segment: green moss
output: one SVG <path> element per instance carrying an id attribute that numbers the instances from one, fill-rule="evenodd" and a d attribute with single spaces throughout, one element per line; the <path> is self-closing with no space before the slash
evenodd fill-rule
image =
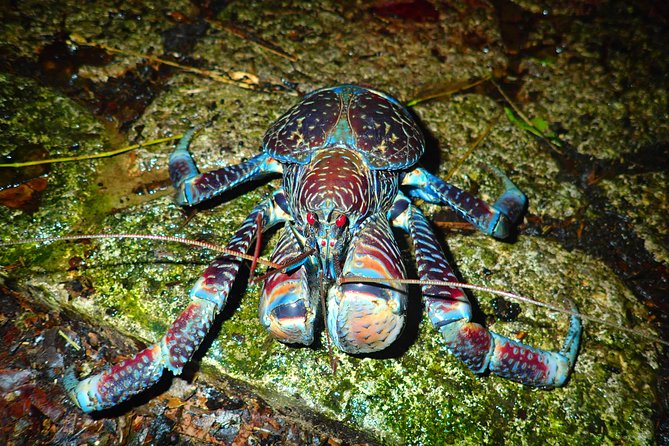
<path id="1" fill-rule="evenodd" d="M 79 106 L 48 89 L 38 86 L 30 80 L 0 73 L 0 124 L 1 128 L 0 145 L 5 155 L 16 150 L 20 151 L 27 146 L 39 145 L 51 157 L 89 153 L 99 150 L 104 139 L 101 126 L 85 111 Z M 90 193 L 86 186 L 95 170 L 91 163 L 65 163 L 49 166 L 50 173 L 46 177 L 47 189 L 33 199 L 40 203 L 34 212 L 0 206 L 0 220 L 9 223 L 2 228 L 4 240 L 59 235 L 73 232 L 87 219 L 85 202 Z M 4 249 L 0 253 L 0 261 L 4 263 L 19 262 L 29 266 L 39 266 L 42 270 L 51 271 L 66 268 L 68 256 L 71 249 L 67 244 L 33 245 L 21 245 Z M 14 169 L 4 169 L 11 175 Z"/>

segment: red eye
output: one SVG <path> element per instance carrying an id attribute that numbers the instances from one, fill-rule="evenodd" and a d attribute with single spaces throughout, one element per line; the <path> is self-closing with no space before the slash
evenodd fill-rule
<path id="1" fill-rule="evenodd" d="M 341 227 L 345 225 L 347 221 L 347 218 L 345 214 L 341 214 L 336 220 L 335 223 L 337 227 Z"/>
<path id="2" fill-rule="evenodd" d="M 316 222 L 316 218 L 314 214 L 312 212 L 308 212 L 306 216 L 306 221 L 307 219 L 308 224 L 312 225 Z"/>

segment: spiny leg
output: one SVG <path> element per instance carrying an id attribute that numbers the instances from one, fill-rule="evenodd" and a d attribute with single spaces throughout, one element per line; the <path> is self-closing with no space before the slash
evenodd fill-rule
<path id="1" fill-rule="evenodd" d="M 73 370 L 69 369 L 64 379 L 64 385 L 75 403 L 85 412 L 97 411 L 114 406 L 139 393 L 153 384 L 162 376 L 164 368 L 178 375 L 200 344 L 208 331 L 215 316 L 223 307 L 242 260 L 236 257 L 225 255 L 217 258 L 203 273 L 190 292 L 191 303 L 187 307 L 177 318 L 162 339 L 155 344 L 141 351 L 132 358 L 115 365 L 103 372 L 80 381 L 76 377 Z M 227 247 L 238 252 L 246 252 L 258 231 L 257 216 L 261 214 L 261 223 L 263 228 L 271 226 L 282 218 L 282 212 L 274 203 L 277 193 L 273 199 L 269 199 L 254 209 L 234 235 Z"/>
<path id="2" fill-rule="evenodd" d="M 342 285 L 333 285 L 329 290 L 327 306 L 327 325 L 331 338 L 336 346 L 349 353 L 367 353 L 383 350 L 395 341 L 403 329 L 407 302 L 407 285 L 359 283 L 346 283 Z M 397 278 L 401 279 L 406 276 L 400 253 L 385 215 L 377 215 L 369 218 L 352 240 L 341 273 L 342 277 Z"/>
<path id="3" fill-rule="evenodd" d="M 214 196 L 224 192 L 244 182 L 259 178 L 269 173 L 282 173 L 281 165 L 264 153 L 258 155 L 242 163 L 225 167 L 209 172 L 199 174 L 191 155 L 187 149 L 196 130 L 190 129 L 178 143 L 169 160 L 169 170 L 171 180 L 177 191 L 176 202 L 181 205 L 193 206 Z"/>
<path id="4" fill-rule="evenodd" d="M 575 362 L 580 341 L 581 321 L 576 315 L 571 317 L 569 330 L 563 347 L 559 352 L 547 351 L 531 347 L 488 330 L 479 324 L 470 322 L 471 314 L 470 304 L 461 289 L 447 287 L 423 286 L 424 299 L 429 319 L 433 325 L 441 334 L 449 350 L 460 359 L 475 373 L 482 373 L 488 370 L 497 375 L 529 385 L 543 387 L 556 387 L 564 384 Z M 406 200 L 404 211 L 395 217 L 394 223 L 406 231 L 413 241 L 420 280 L 454 280 L 455 276 L 423 214 L 405 198 L 401 197 L 398 201 Z"/>
<path id="5" fill-rule="evenodd" d="M 314 326 L 320 305 L 318 293 L 317 272 L 318 265 L 313 261 L 313 257 L 309 257 L 301 264 L 295 266 L 288 271 L 274 273 L 265 280 L 259 306 L 259 314 L 261 323 L 265 329 L 281 342 L 308 345 L 313 344 L 314 334 Z M 284 229 L 271 257 L 271 261 L 281 264 L 295 258 L 303 252 L 304 248 L 297 238 L 291 227 L 287 225 Z"/>
<path id="6" fill-rule="evenodd" d="M 505 238 L 510 234 L 512 227 L 520 217 L 527 203 L 525 195 L 497 168 L 492 168 L 493 172 L 502 179 L 505 189 L 503 193 L 494 204 L 490 205 L 472 194 L 456 187 L 433 175 L 421 168 L 417 168 L 403 176 L 402 185 L 410 186 L 409 195 L 421 198 L 431 203 L 447 205 L 454 209 L 459 215 L 485 233 L 501 239 Z"/>

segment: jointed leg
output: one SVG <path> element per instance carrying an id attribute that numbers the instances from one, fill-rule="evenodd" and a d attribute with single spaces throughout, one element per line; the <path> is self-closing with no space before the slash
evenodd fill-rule
<path id="1" fill-rule="evenodd" d="M 402 184 L 415 188 L 410 191 L 410 195 L 419 197 L 429 202 L 438 204 L 447 205 L 454 209 L 459 215 L 485 233 L 498 238 L 505 238 L 509 235 L 512 225 L 516 223 L 525 207 L 527 202 L 525 195 L 498 169 L 492 169 L 502 180 L 506 189 L 502 195 L 492 206 L 477 197 L 450 184 L 433 175 L 421 168 L 417 168 L 406 174 Z"/>
<path id="2" fill-rule="evenodd" d="M 449 350 L 466 364 L 474 373 L 481 373 L 488 370 L 497 375 L 529 385 L 544 387 L 562 386 L 575 362 L 580 340 L 581 326 L 580 318 L 571 316 L 570 327 L 563 348 L 558 352 L 547 351 L 531 347 L 489 331 L 479 324 L 470 322 L 471 314 L 470 304 L 461 289 L 445 287 L 423 286 L 424 298 L 429 319 L 433 325 L 441 334 Z M 442 252 L 425 218 L 420 211 L 404 198 L 399 199 L 407 201 L 404 212 L 395 217 L 394 223 L 408 232 L 414 244 L 420 280 L 454 280 L 455 277 Z"/>
<path id="3" fill-rule="evenodd" d="M 124 361 L 97 375 L 78 381 L 71 369 L 66 375 L 64 385 L 77 405 L 85 412 L 97 411 L 114 406 L 149 387 L 159 379 L 165 368 L 175 374 L 179 374 L 207 333 L 214 318 L 224 305 L 242 260 L 226 254 L 217 258 L 204 272 L 190 292 L 191 302 L 188 306 L 178 317 L 161 340 L 140 352 L 131 359 Z M 270 226 L 276 222 L 281 213 L 271 198 L 255 208 L 247 218 L 228 244 L 229 249 L 245 253 L 258 232 L 257 215 L 261 216 L 263 228 Z"/>
<path id="4" fill-rule="evenodd" d="M 209 172 L 199 174 L 194 162 L 188 150 L 189 143 L 194 134 L 194 130 L 190 129 L 180 141 L 170 157 L 169 164 L 170 177 L 174 186 L 177 190 L 176 200 L 179 205 L 195 205 L 212 197 L 228 190 L 244 182 L 259 178 L 269 173 L 280 173 L 282 169 L 280 164 L 268 156 L 262 153 L 240 164 L 225 167 Z"/>

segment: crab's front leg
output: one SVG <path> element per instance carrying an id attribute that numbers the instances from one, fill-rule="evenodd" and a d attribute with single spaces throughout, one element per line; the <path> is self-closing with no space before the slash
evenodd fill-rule
<path id="1" fill-rule="evenodd" d="M 158 380 L 166 369 L 175 374 L 179 374 L 184 366 L 188 362 L 208 331 L 215 316 L 224 306 L 229 292 L 241 263 L 238 257 L 224 255 L 217 258 L 204 272 L 190 292 L 191 303 L 177 318 L 160 341 L 138 353 L 132 358 L 115 365 L 103 372 L 80 381 L 76 378 L 71 368 L 64 379 L 64 385 L 75 402 L 85 412 L 97 411 L 114 406 L 146 389 Z M 279 221 L 282 214 L 272 197 L 253 210 L 228 244 L 229 249 L 240 252 L 246 252 L 253 239 L 258 235 L 258 215 L 263 228 L 268 227 Z"/>
<path id="2" fill-rule="evenodd" d="M 331 339 L 341 349 L 349 353 L 367 353 L 383 350 L 396 340 L 404 327 L 405 314 L 407 303 L 407 290 L 406 285 L 390 283 L 346 283 L 342 285 L 333 285 L 329 291 L 327 305 L 327 324 Z M 366 220 L 364 225 L 352 239 L 341 273 L 341 277 L 354 277 L 404 279 L 405 273 L 399 249 L 394 239 L 386 215 L 375 215 Z"/>
<path id="3" fill-rule="evenodd" d="M 130 359 L 113 366 L 106 371 L 79 381 L 76 377 L 73 370 L 69 369 L 64 379 L 64 385 L 75 402 L 86 412 L 95 411 L 114 406 L 149 387 L 161 377 L 165 369 L 178 374 L 200 344 L 208 331 L 215 316 L 225 304 L 230 289 L 235 279 L 241 260 L 235 257 L 226 255 L 218 258 L 207 268 L 190 292 L 191 302 L 174 322 L 165 335 L 159 342 L 143 350 Z M 179 204 L 193 205 L 242 183 L 273 172 L 281 172 L 280 164 L 263 153 L 241 164 L 226 167 L 200 175 L 187 149 L 195 130 L 191 130 L 186 133 L 170 157 L 169 168 L 170 176 L 177 191 L 177 200 Z M 269 227 L 280 221 L 284 221 L 286 216 L 279 203 L 285 202 L 285 194 L 281 190 L 253 210 L 228 244 L 228 249 L 245 253 L 258 231 L 258 217 L 263 228 Z"/>
<path id="4" fill-rule="evenodd" d="M 498 168 L 492 168 L 493 172 L 502 180 L 505 190 L 492 206 L 469 192 L 460 189 L 431 174 L 422 168 L 417 168 L 404 175 L 402 184 L 410 187 L 409 194 L 423 199 L 432 203 L 450 206 L 463 218 L 485 233 L 500 239 L 506 238 L 510 233 L 513 226 L 519 219 L 527 203 L 525 195 Z"/>
<path id="5" fill-rule="evenodd" d="M 190 153 L 188 147 L 195 133 L 195 129 L 189 129 L 179 143 L 169 158 L 169 171 L 172 182 L 176 190 L 176 202 L 181 205 L 194 206 L 228 190 L 242 183 L 259 178 L 271 173 L 282 173 L 282 165 L 264 153 L 259 154 L 244 162 L 203 173 L 199 173 Z"/>
<path id="6" fill-rule="evenodd" d="M 428 316 L 433 325 L 441 334 L 449 350 L 466 364 L 475 373 L 491 372 L 497 375 L 529 385 L 541 387 L 563 386 L 575 362 L 580 341 L 581 325 L 580 319 L 575 315 L 571 317 L 569 330 L 562 349 L 558 352 L 541 350 L 510 339 L 488 330 L 479 324 L 471 322 L 471 306 L 464 292 L 457 288 L 438 286 L 422 286 Z M 418 273 L 421 280 L 457 280 L 428 224 L 423 214 L 405 198 L 399 197 L 394 208 L 399 211 L 394 217 L 394 224 L 406 231 L 413 241 L 418 268 Z"/>

